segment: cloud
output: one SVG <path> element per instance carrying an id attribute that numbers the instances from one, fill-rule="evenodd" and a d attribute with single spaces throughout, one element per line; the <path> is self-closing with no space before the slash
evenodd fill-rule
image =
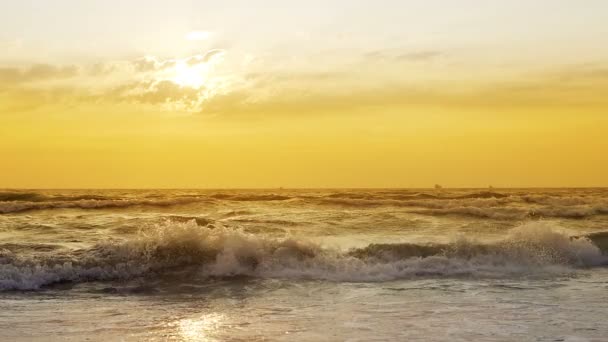
<path id="1" fill-rule="evenodd" d="M 95 63 L 87 68 L 87 71 L 90 76 L 101 76 L 110 74 L 118 70 L 117 66 L 115 64 L 109 63 Z"/>
<path id="2" fill-rule="evenodd" d="M 147 56 L 142 58 L 134 60 L 132 63 L 136 71 L 141 72 L 148 72 L 157 70 L 161 63 L 156 59 L 156 58 Z"/>
<path id="3" fill-rule="evenodd" d="M 141 73 L 155 72 L 161 70 L 165 70 L 171 68 L 175 66 L 178 60 L 176 59 L 170 59 L 162 60 L 156 57 L 152 56 L 147 56 L 130 61 L 130 65 L 136 72 Z"/>
<path id="4" fill-rule="evenodd" d="M 608 107 L 608 98 L 604 95 L 608 89 L 608 65 L 584 65 L 558 68 L 542 72 L 511 75 L 511 80 L 487 79 L 473 82 L 465 80 L 446 82 L 427 80 L 411 80 L 401 67 L 400 73 L 391 72 L 399 64 L 387 64 L 385 69 L 373 68 L 366 62 L 341 68 L 324 69 L 320 64 L 314 69 L 264 68 L 257 65 L 251 70 L 235 69 L 235 64 L 216 72 L 215 67 L 226 52 L 220 49 L 179 59 L 161 59 L 150 56 L 137 59 L 96 64 L 86 67 L 39 64 L 24 68 L 0 68 L 0 112 L 28 111 L 43 106 L 66 104 L 73 106 L 89 106 L 101 103 L 151 106 L 163 110 L 181 111 L 228 118 L 291 116 L 301 115 L 366 113 L 372 115 L 381 111 L 401 111 L 424 106 L 463 109 L 529 108 L 534 107 L 557 108 Z M 441 52 L 422 51 L 390 57 L 420 60 L 441 56 Z M 185 66 L 187 76 L 195 72 L 197 83 L 178 82 Z M 380 58 L 381 54 L 365 58 Z"/>
<path id="5" fill-rule="evenodd" d="M 557 81 L 566 83 L 595 82 L 608 82 L 608 66 L 592 64 L 570 67 L 546 73 L 548 78 L 552 78 Z"/>
<path id="6" fill-rule="evenodd" d="M 604 68 L 587 69 L 567 68 L 546 73 L 526 74 L 509 81 L 487 81 L 482 84 L 472 85 L 465 81 L 448 83 L 422 84 L 402 82 L 383 82 L 379 80 L 371 81 L 357 74 L 333 73 L 309 73 L 301 75 L 296 73 L 249 74 L 247 78 L 249 83 L 246 87 L 211 98 L 201 104 L 201 112 L 219 117 L 241 116 L 260 117 L 278 115 L 292 115 L 345 114 L 362 113 L 373 114 L 383 110 L 398 111 L 424 107 L 435 107 L 470 110 L 521 109 L 542 107 L 547 109 L 580 108 L 608 108 L 608 98 L 604 95 L 608 90 L 608 74 Z"/>
<path id="7" fill-rule="evenodd" d="M 201 104 L 201 113 L 222 117 L 263 117 L 299 115 L 305 116 L 330 114 L 376 113 L 378 109 L 402 108 L 406 106 L 417 105 L 425 105 L 447 101 L 449 95 L 407 85 L 383 86 L 352 87 L 342 88 L 336 85 L 341 82 L 335 80 L 331 81 L 328 75 L 311 76 L 305 79 L 314 81 L 304 85 L 290 79 L 288 75 L 277 75 L 269 78 L 259 78 L 248 86 L 231 92 L 214 96 Z"/>
<path id="8" fill-rule="evenodd" d="M 14 68 L 0 68 L 0 84 L 19 84 L 29 82 L 35 82 L 56 79 L 63 79 L 75 77 L 79 74 L 79 68 L 75 66 L 55 66 L 47 64 L 35 64 L 26 69 Z"/>
<path id="9" fill-rule="evenodd" d="M 195 55 L 185 59 L 184 60 L 187 65 L 192 66 L 207 63 L 212 63 L 218 60 L 225 54 L 225 51 L 221 49 L 214 49 L 209 51 L 204 54 Z"/>
<path id="10" fill-rule="evenodd" d="M 0 112 L 17 112 L 31 110 L 54 103 L 58 104 L 69 102 L 75 105 L 92 105 L 100 103 L 113 103 L 156 106 L 161 110 L 200 111 L 199 104 L 212 93 L 208 86 L 216 86 L 222 82 L 215 79 L 213 73 L 215 66 L 219 64 L 226 51 L 219 49 L 214 49 L 201 54 L 180 58 L 163 59 L 152 56 L 146 56 L 130 60 L 111 61 L 80 66 L 59 66 L 48 64 L 40 64 L 19 68 L 5 67 L 0 69 Z M 28 103 L 18 104 L 17 100 Z"/>
<path id="11" fill-rule="evenodd" d="M 145 104 L 150 104 L 154 105 L 158 104 L 179 103 L 187 107 L 195 106 L 198 102 L 204 89 L 197 89 L 189 87 L 184 87 L 167 80 L 155 82 L 145 82 L 128 86 L 130 87 L 123 88 L 124 92 L 115 94 L 119 95 L 114 100 L 118 99 L 120 100 Z"/>
<path id="12" fill-rule="evenodd" d="M 417 51 L 401 52 L 390 50 L 379 50 L 366 53 L 364 56 L 367 60 L 375 61 L 418 62 L 422 62 L 431 61 L 440 57 L 445 56 L 445 52 L 437 50 L 423 50 Z"/>
<path id="13" fill-rule="evenodd" d="M 427 51 L 420 51 L 401 54 L 396 57 L 397 60 L 410 61 L 415 61 L 413 62 L 422 61 L 427 61 L 435 59 L 444 55 L 444 52 L 438 51 L 429 50 Z"/>

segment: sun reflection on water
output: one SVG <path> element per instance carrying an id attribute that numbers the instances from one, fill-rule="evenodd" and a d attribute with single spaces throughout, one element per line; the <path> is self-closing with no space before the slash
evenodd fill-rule
<path id="1" fill-rule="evenodd" d="M 176 322 L 175 323 L 178 335 L 182 341 L 217 341 L 216 336 L 220 327 L 225 319 L 225 315 L 213 313 L 203 315 L 197 318 L 192 318 L 182 319 Z"/>

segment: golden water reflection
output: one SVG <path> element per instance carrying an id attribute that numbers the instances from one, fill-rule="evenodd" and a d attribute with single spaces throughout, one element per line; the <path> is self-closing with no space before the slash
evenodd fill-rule
<path id="1" fill-rule="evenodd" d="M 225 320 L 225 315 L 214 313 L 205 314 L 197 318 L 190 318 L 178 320 L 173 324 L 176 328 L 176 332 L 181 341 L 217 341 L 218 339 L 214 337 L 219 334 L 220 327 Z"/>

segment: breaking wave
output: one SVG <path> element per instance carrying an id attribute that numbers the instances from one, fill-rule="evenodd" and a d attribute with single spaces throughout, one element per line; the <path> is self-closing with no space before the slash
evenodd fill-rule
<path id="1" fill-rule="evenodd" d="M 220 277 L 243 276 L 267 278 L 288 278 L 356 282 L 374 282 L 423 277 L 501 277 L 535 275 L 558 272 L 572 272 L 574 268 L 606 265 L 608 259 L 591 239 L 605 239 L 606 235 L 583 237 L 571 237 L 551 227 L 545 222 L 531 222 L 513 229 L 506 239 L 491 243 L 483 243 L 462 237 L 448 244 L 374 244 L 346 251 L 325 248 L 313 242 L 296 238 L 279 239 L 221 226 L 208 225 L 203 227 L 194 221 L 179 222 L 169 221 L 143 229 L 137 237 L 122 242 L 110 241 L 86 249 L 74 250 L 48 248 L 32 253 L 23 253 L 19 246 L 3 245 L 0 251 L 0 290 L 34 290 L 56 283 L 97 281 L 166 276 L 177 270 L 188 270 L 200 277 Z"/>

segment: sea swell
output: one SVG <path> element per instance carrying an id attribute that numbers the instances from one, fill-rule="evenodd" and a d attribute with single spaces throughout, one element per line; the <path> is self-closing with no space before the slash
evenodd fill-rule
<path id="1" fill-rule="evenodd" d="M 583 205 L 550 207 L 532 207 L 510 206 L 497 207 L 491 206 L 456 205 L 454 206 L 448 206 L 441 208 L 437 208 L 410 210 L 410 213 L 433 216 L 455 215 L 482 218 L 505 220 L 518 220 L 529 219 L 552 218 L 581 219 L 598 215 L 608 215 L 608 205 Z"/>
<path id="2" fill-rule="evenodd" d="M 90 194 L 70 195 L 50 195 L 36 192 L 18 191 L 5 191 L 0 193 L 0 202 L 15 202 L 19 201 L 34 202 L 43 202 L 47 201 L 52 202 L 70 201 L 89 200 L 107 200 L 116 199 L 108 196 Z"/>
<path id="3" fill-rule="evenodd" d="M 31 246 L 25 246 L 33 253 L 25 253 L 19 245 L 3 245 L 0 251 L 0 290 L 36 290 L 55 283 L 68 282 L 82 282 L 155 277 L 170 274 L 176 270 L 188 269 L 199 277 L 221 277 L 244 276 L 267 278 L 284 278 L 355 282 L 373 282 L 424 277 L 505 277 L 572 272 L 577 268 L 605 265 L 608 260 L 598 245 L 594 244 L 595 239 L 603 241 L 607 235 L 572 237 L 554 228 L 547 222 L 531 222 L 513 229 L 505 239 L 489 243 L 459 237 L 449 244 L 412 244 L 408 243 L 374 244 L 345 251 L 326 248 L 314 242 L 296 238 L 274 238 L 260 234 L 250 234 L 238 229 L 217 225 L 200 226 L 196 221 L 179 222 L 169 221 L 145 228 L 134 239 L 102 242 L 89 248 L 76 250 L 45 248 L 37 250 Z"/>
<path id="4" fill-rule="evenodd" d="M 52 192 L 8 191 L 0 192 L 0 214 L 16 213 L 39 210 L 67 209 L 90 210 L 109 208 L 125 208 L 137 206 L 168 207 L 197 203 L 211 203 L 221 205 L 243 204 L 255 202 L 265 205 L 306 206 L 324 208 L 350 208 L 360 210 L 383 208 L 393 208 L 414 214 L 432 216 L 444 216 L 448 215 L 487 219 L 508 220 L 514 221 L 528 219 L 548 218 L 581 219 L 601 215 L 608 215 L 608 199 L 605 192 L 598 193 L 583 191 L 571 194 L 556 191 L 543 193 L 527 193 L 523 191 L 507 191 L 503 193 L 494 191 L 415 192 L 406 190 L 400 191 L 333 191 L 328 193 L 316 191 L 296 191 L 244 190 L 242 191 L 210 191 L 137 193 L 126 196 L 122 192 L 101 194 L 86 192 L 74 193 Z"/>
<path id="5" fill-rule="evenodd" d="M 202 202 L 208 202 L 207 198 L 183 197 L 162 199 L 84 199 L 64 201 L 45 201 L 41 202 L 21 201 L 10 201 L 0 202 L 0 214 L 15 213 L 36 210 L 65 209 L 93 209 L 116 208 L 123 208 L 137 206 L 154 206 L 167 207 L 171 206 Z"/>

